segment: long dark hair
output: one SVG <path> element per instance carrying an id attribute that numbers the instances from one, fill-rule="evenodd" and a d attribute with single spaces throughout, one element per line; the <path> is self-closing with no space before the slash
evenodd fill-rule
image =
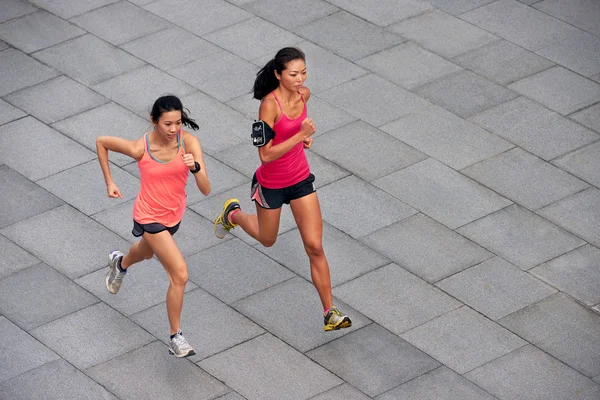
<path id="1" fill-rule="evenodd" d="M 195 121 L 188 116 L 189 110 L 184 108 L 180 99 L 173 95 L 167 95 L 158 98 L 155 102 L 150 113 L 151 117 L 154 122 L 158 122 L 162 114 L 166 112 L 175 111 L 180 111 L 183 125 L 185 125 L 194 130 L 198 130 L 199 127 Z"/>
<path id="2" fill-rule="evenodd" d="M 271 60 L 257 73 L 253 88 L 253 96 L 255 99 L 262 100 L 267 95 L 279 86 L 279 82 L 274 73 L 276 70 L 279 75 L 285 70 L 288 62 L 300 59 L 305 61 L 305 54 L 300 49 L 292 47 L 286 47 L 279 50 L 273 59 Z"/>

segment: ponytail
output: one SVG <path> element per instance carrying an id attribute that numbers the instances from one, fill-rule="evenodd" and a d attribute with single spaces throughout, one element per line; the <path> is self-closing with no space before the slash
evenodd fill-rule
<path id="1" fill-rule="evenodd" d="M 189 111 L 186 107 L 181 110 L 182 118 L 182 124 L 185 125 L 194 130 L 198 130 L 199 128 L 198 124 L 196 123 L 194 119 L 191 119 L 188 115 Z"/>
<path id="2" fill-rule="evenodd" d="M 261 100 L 265 97 L 279 86 L 279 81 L 275 75 L 275 70 L 280 75 L 286 68 L 288 62 L 295 60 L 301 59 L 305 62 L 305 54 L 300 49 L 292 47 L 286 47 L 278 51 L 274 59 L 268 61 L 266 65 L 257 73 L 253 88 L 253 97 L 256 99 Z"/>

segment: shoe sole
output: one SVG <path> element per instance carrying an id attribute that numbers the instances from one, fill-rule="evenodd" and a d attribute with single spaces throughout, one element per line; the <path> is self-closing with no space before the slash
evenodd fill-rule
<path id="1" fill-rule="evenodd" d="M 333 331 L 351 327 L 353 325 L 352 324 L 351 320 L 347 317 L 346 317 L 337 325 L 325 325 L 324 327 L 324 331 Z"/>
<path id="2" fill-rule="evenodd" d="M 169 349 L 169 354 L 173 355 L 178 358 L 182 358 L 191 356 L 196 355 L 195 351 L 193 350 L 191 350 L 187 353 L 182 355 L 178 355 L 173 352 L 173 350 Z"/>
<path id="3" fill-rule="evenodd" d="M 105 278 L 105 285 L 108 292 L 112 294 L 115 294 L 119 291 L 113 292 L 109 287 L 109 278 L 112 266 L 111 265 L 113 262 L 113 258 L 110 256 L 116 251 L 111 251 L 113 252 L 109 253 L 109 270 Z"/>
<path id="4" fill-rule="evenodd" d="M 221 213 L 214 221 L 214 231 L 217 238 L 222 239 L 226 236 L 229 232 L 222 224 L 217 221 L 221 218 Z M 235 198 L 231 198 L 226 201 L 223 207 L 223 213 L 231 203 L 235 202 L 239 203 L 239 200 Z"/>

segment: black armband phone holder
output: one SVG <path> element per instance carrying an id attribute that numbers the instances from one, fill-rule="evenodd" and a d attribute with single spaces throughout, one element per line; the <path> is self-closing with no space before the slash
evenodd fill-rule
<path id="1" fill-rule="evenodd" d="M 261 120 L 253 122 L 252 127 L 251 137 L 252 139 L 253 145 L 257 147 L 261 147 L 267 144 L 271 140 L 275 137 L 275 132 L 268 124 Z"/>

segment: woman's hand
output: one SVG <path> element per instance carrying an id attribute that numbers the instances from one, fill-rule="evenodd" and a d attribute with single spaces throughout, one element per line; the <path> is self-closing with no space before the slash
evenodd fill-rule
<path id="1" fill-rule="evenodd" d="M 107 184 L 107 188 L 108 196 L 112 198 L 120 198 L 122 199 L 123 197 L 117 185 L 111 182 L 112 183 Z"/>
<path id="2" fill-rule="evenodd" d="M 303 143 L 304 149 L 308 149 L 312 146 L 313 140 L 313 138 L 311 137 L 304 139 Z"/>
<path id="3" fill-rule="evenodd" d="M 194 170 L 195 168 L 195 160 L 193 154 L 189 153 L 185 153 L 183 154 L 183 158 L 184 164 L 189 168 L 187 169 Z"/>
<path id="4" fill-rule="evenodd" d="M 308 138 L 314 134 L 316 130 L 316 127 L 313 122 L 311 118 L 307 118 L 302 121 L 301 126 L 299 133 L 303 136 L 304 139 Z"/>

